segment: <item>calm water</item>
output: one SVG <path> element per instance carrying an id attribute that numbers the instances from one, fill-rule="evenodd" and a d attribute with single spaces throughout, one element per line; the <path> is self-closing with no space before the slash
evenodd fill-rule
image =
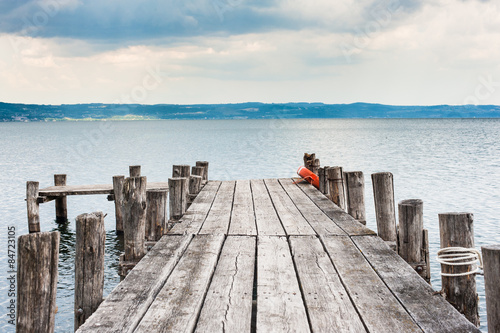
<path id="1" fill-rule="evenodd" d="M 305 152 L 316 152 L 323 165 L 342 165 L 346 171 L 362 170 L 365 174 L 368 227 L 376 230 L 370 176 L 372 172 L 389 171 L 394 174 L 396 200 L 415 198 L 424 199 L 424 224 L 429 229 L 432 258 L 439 247 L 438 213 L 453 211 L 473 212 L 475 216 L 474 222 L 476 247 L 486 244 L 500 243 L 500 225 L 497 212 L 500 200 L 500 120 L 487 119 L 407 120 L 264 120 L 96 122 L 32 123 L 0 123 L 0 186 L 2 193 L 0 204 L 0 296 L 1 303 L 0 331 L 13 332 L 14 328 L 7 323 L 6 308 L 8 303 L 7 266 L 7 226 L 15 226 L 17 235 L 27 233 L 25 197 L 25 181 L 38 179 L 41 187 L 51 186 L 54 173 L 68 173 L 68 184 L 110 183 L 113 175 L 127 174 L 129 165 L 140 164 L 149 181 L 165 181 L 171 174 L 171 164 L 193 164 L 197 160 L 210 160 L 209 178 L 222 180 L 285 177 L 294 176 Z M 52 203 L 40 205 L 42 231 L 61 230 L 60 271 L 57 300 L 56 332 L 73 332 L 73 309 L 75 218 L 78 214 L 96 211 L 107 212 L 106 274 L 105 295 L 109 294 L 119 280 L 117 273 L 118 255 L 122 249 L 122 242 L 114 234 L 114 205 L 103 196 L 68 197 L 69 225 L 59 226 L 54 222 L 54 208 Z M 481 329 L 486 330 L 483 277 L 477 277 L 481 306 Z M 440 288 L 439 266 L 433 260 L 432 281 L 435 290 Z"/>

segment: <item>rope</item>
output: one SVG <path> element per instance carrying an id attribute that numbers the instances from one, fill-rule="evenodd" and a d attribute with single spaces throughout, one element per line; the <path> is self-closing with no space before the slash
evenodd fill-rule
<path id="1" fill-rule="evenodd" d="M 475 274 L 481 274 L 480 268 L 481 270 L 483 268 L 483 264 L 480 252 L 474 248 L 451 247 L 440 249 L 437 253 L 437 260 L 440 264 L 444 265 L 453 266 L 461 266 L 476 265 L 475 269 L 468 272 L 458 273 L 446 273 L 440 272 L 441 276 L 447 276 L 452 277 L 465 276 Z"/>

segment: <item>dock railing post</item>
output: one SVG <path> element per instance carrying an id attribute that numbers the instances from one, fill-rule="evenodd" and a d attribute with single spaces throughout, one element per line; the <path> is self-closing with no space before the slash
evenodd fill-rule
<path id="1" fill-rule="evenodd" d="M 398 205 L 399 217 L 399 229 L 398 252 L 401 257 L 423 278 L 430 284 L 430 264 L 428 261 L 428 242 L 425 241 L 426 235 L 423 228 L 423 201 L 418 199 L 401 200 Z"/>
<path id="2" fill-rule="evenodd" d="M 53 332 L 55 324 L 57 282 L 58 278 L 58 269 L 59 247 L 60 235 L 58 231 L 52 232 L 39 232 L 32 234 L 23 235 L 18 238 L 17 303 L 17 314 L 16 331 L 19 333 L 44 332 Z"/>
<path id="3" fill-rule="evenodd" d="M 131 178 L 134 177 L 140 177 L 141 175 L 141 166 L 139 165 L 132 165 L 134 166 L 129 166 L 129 174 Z"/>
<path id="4" fill-rule="evenodd" d="M 67 216 L 67 200 L 66 196 L 62 196 L 64 197 L 57 198 L 55 201 L 56 218 L 56 222 L 60 223 L 64 223 L 68 221 Z M 66 186 L 66 182 L 67 176 L 66 174 L 55 174 L 54 177 L 54 185 L 57 186 Z"/>
<path id="5" fill-rule="evenodd" d="M 28 220 L 29 232 L 30 233 L 40 232 L 40 224 L 39 205 L 38 201 L 39 191 L 39 182 L 33 181 L 28 181 L 27 184 L 26 196 L 27 208 L 27 216 Z"/>
<path id="6" fill-rule="evenodd" d="M 329 196 L 330 200 L 334 202 L 338 207 L 345 211 L 346 211 L 345 191 L 344 186 L 345 182 L 344 181 L 344 177 L 342 167 L 336 166 L 335 167 L 331 167 L 326 170 L 328 180 L 329 188 Z"/>
<path id="7" fill-rule="evenodd" d="M 179 178 L 177 177 L 189 178 L 190 174 L 190 169 L 191 169 L 190 165 L 173 165 L 172 172 L 172 178 Z"/>
<path id="8" fill-rule="evenodd" d="M 375 207 L 378 236 L 382 238 L 393 250 L 397 251 L 397 231 L 395 209 L 393 177 L 391 172 L 381 172 L 379 173 L 375 173 L 371 175 L 373 188 L 374 203 Z"/>
<path id="9" fill-rule="evenodd" d="M 494 245 L 482 246 L 483 269 L 484 273 L 486 299 L 487 321 L 488 327 L 488 332 L 493 333 L 500 332 L 500 254 L 500 244 Z"/>
<path id="10" fill-rule="evenodd" d="M 205 168 L 204 169 L 203 176 L 203 183 L 204 185 L 207 181 L 208 183 L 208 172 L 209 162 L 207 161 L 196 161 L 196 166 Z"/>
<path id="11" fill-rule="evenodd" d="M 159 240 L 162 236 L 166 227 L 167 202 L 168 190 L 147 190 L 147 207 L 146 228 L 145 233 L 147 242 L 155 242 Z"/>
<path id="12" fill-rule="evenodd" d="M 104 276 L 104 266 L 105 244 L 106 236 L 104 224 L 104 215 L 101 211 L 90 214 L 82 214 L 76 217 L 76 243 L 75 266 L 75 276 L 74 329 L 75 331 L 91 316 L 103 300 Z"/>
<path id="13" fill-rule="evenodd" d="M 123 189 L 125 178 L 122 174 L 117 176 L 113 176 L 113 188 L 115 207 L 115 213 L 116 225 L 115 229 L 117 234 L 123 234 Z"/>
<path id="14" fill-rule="evenodd" d="M 187 178 L 180 177 L 178 178 L 168 178 L 169 188 L 169 204 L 170 222 L 175 222 L 179 220 L 185 212 L 187 208 L 188 191 L 189 191 Z"/>
<path id="15" fill-rule="evenodd" d="M 349 215 L 350 215 L 364 225 L 366 225 L 366 216 L 364 194 L 364 179 L 363 172 L 359 171 L 355 171 L 351 172 L 344 172 L 346 187 L 347 211 Z"/>
<path id="16" fill-rule="evenodd" d="M 469 320 L 469 321 L 478 327 L 480 322 L 478 313 L 479 309 L 479 302 L 478 295 L 476 291 L 476 279 L 474 274 L 460 276 L 446 276 L 442 275 L 442 288 L 446 296 L 446 300 L 451 304 Z M 473 221 L 473 214 L 469 213 L 444 213 L 439 215 L 440 241 L 441 248 L 457 247 L 470 248 L 474 248 Z M 466 273 L 470 271 L 471 265 L 442 265 L 442 273 L 447 274 L 455 274 Z"/>

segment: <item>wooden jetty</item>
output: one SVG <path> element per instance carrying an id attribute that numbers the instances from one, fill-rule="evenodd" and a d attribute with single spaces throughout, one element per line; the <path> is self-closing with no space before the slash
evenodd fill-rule
<path id="1" fill-rule="evenodd" d="M 477 328 L 472 324 L 427 283 L 384 241 L 372 231 L 349 215 L 308 183 L 297 183 L 292 179 L 257 179 L 259 180 L 210 181 L 206 184 L 185 213 L 128 274 L 77 332 L 357 332 L 480 332 Z"/>

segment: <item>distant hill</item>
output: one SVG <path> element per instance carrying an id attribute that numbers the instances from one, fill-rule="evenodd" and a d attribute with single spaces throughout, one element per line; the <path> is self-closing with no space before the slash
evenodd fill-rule
<path id="1" fill-rule="evenodd" d="M 128 104 L 85 104 L 63 105 L 39 105 L 0 103 L 0 121 L 51 121 L 74 120 L 101 120 L 105 119 L 122 120 L 151 119 L 255 119 L 288 118 L 500 118 L 500 106 L 490 105 L 470 105 L 452 106 L 448 105 L 426 106 L 398 106 L 363 103 L 341 104 L 304 103 L 265 104 L 261 103 L 215 104 L 181 105 L 166 104 L 152 105 Z"/>

